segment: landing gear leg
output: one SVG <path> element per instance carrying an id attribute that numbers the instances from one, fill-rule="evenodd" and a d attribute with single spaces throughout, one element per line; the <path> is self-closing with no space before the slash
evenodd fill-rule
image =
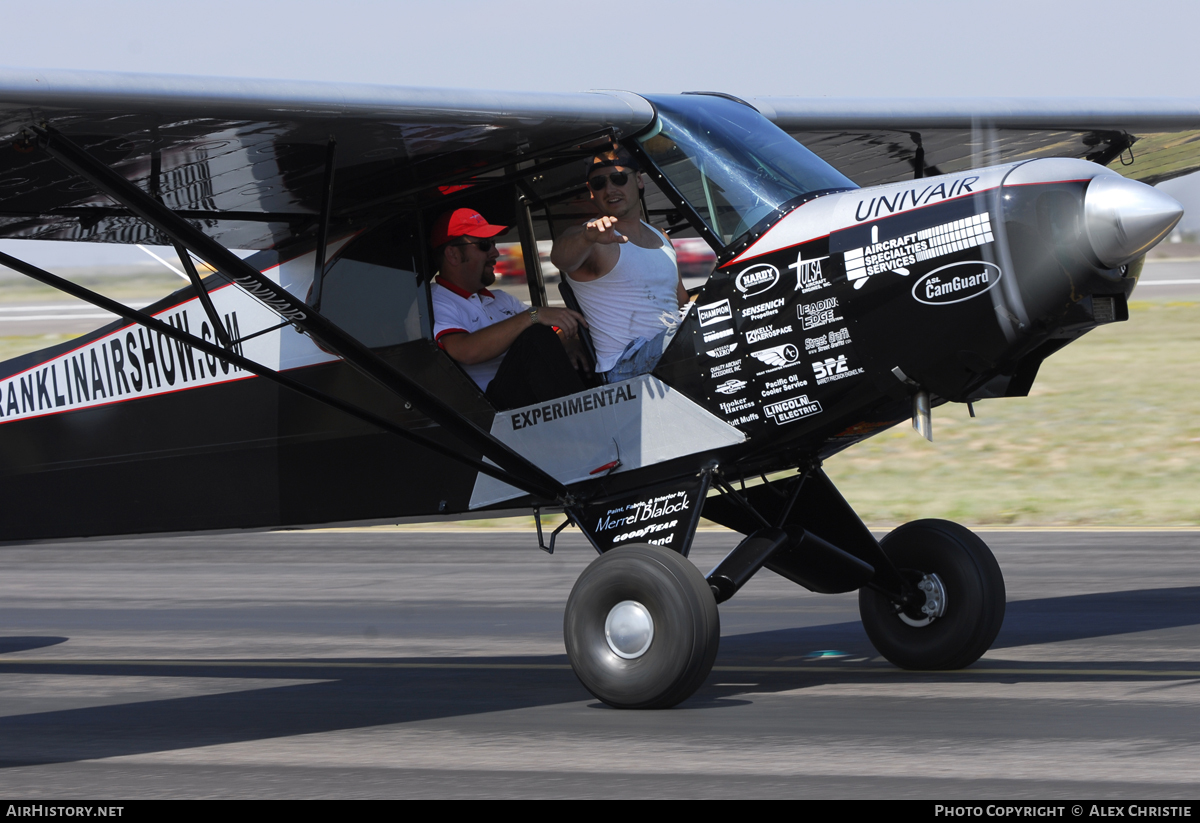
<path id="1" fill-rule="evenodd" d="M 670 708 L 691 696 L 709 675 L 719 646 L 719 617 L 714 595 L 701 573 L 679 553 L 652 545 L 630 545 L 608 551 L 592 562 L 577 581 L 568 600 L 564 621 L 564 636 L 569 659 L 578 678 L 590 693 L 615 708 Z"/>
<path id="2" fill-rule="evenodd" d="M 881 541 L 882 550 L 906 579 L 924 595 L 903 606 L 884 593 L 867 587 L 859 590 L 860 615 L 868 637 L 879 652 L 892 663 L 904 669 L 943 670 L 965 668 L 987 652 L 999 632 L 1005 612 L 1005 589 L 1001 569 L 986 544 L 970 530 L 951 522 L 939 520 L 919 520 L 900 526 Z"/>

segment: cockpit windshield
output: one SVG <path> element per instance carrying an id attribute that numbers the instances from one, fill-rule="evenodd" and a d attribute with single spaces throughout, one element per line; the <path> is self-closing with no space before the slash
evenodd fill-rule
<path id="1" fill-rule="evenodd" d="M 789 202 L 818 191 L 852 189 L 858 186 L 753 109 L 735 101 L 711 95 L 646 96 L 657 108 L 658 121 L 647 135 L 638 139 L 652 160 L 725 246 Z"/>

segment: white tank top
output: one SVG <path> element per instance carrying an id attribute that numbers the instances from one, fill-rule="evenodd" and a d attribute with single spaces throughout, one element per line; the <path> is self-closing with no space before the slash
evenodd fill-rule
<path id="1" fill-rule="evenodd" d="M 597 358 L 596 372 L 609 372 L 630 342 L 639 338 L 652 338 L 664 329 L 675 325 L 679 318 L 677 285 L 678 275 L 675 250 L 667 238 L 651 226 L 642 223 L 664 242 L 662 248 L 646 249 L 629 242 L 618 246 L 619 258 L 612 270 L 600 278 L 588 281 L 570 280 L 570 285 L 587 319 Z"/>

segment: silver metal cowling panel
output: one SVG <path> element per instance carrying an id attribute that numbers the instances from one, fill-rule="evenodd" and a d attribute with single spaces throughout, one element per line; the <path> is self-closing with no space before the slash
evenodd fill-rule
<path id="1" fill-rule="evenodd" d="M 745 442 L 746 436 L 654 377 L 645 375 L 633 379 L 564 397 L 541 404 L 497 413 L 490 433 L 564 484 L 591 479 L 594 472 L 620 458 L 619 473 L 696 453 L 710 451 Z M 478 477 L 469 507 L 475 509 L 524 495 L 520 490 L 482 474 Z"/>

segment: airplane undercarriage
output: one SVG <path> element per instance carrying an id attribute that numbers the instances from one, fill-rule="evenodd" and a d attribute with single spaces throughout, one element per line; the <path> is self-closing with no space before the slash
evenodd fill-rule
<path id="1" fill-rule="evenodd" d="M 707 576 L 686 559 L 699 517 L 686 524 L 687 533 L 670 547 L 638 542 L 605 549 L 583 517 L 571 517 L 602 554 L 578 578 L 566 605 L 563 636 L 573 669 L 589 693 L 616 708 L 668 708 L 688 698 L 704 683 L 716 659 L 720 634 L 719 608 L 763 566 L 819 594 L 858 591 L 860 615 L 868 638 L 884 658 L 903 669 L 946 670 L 968 667 L 989 649 L 1000 629 L 1005 611 L 1005 588 L 1000 567 L 986 544 L 966 527 L 940 519 L 908 522 L 877 541 L 819 467 L 811 467 L 786 481 L 767 482 L 739 490 L 717 479 L 713 484 L 721 493 L 703 500 L 703 515 L 746 536 Z"/>

